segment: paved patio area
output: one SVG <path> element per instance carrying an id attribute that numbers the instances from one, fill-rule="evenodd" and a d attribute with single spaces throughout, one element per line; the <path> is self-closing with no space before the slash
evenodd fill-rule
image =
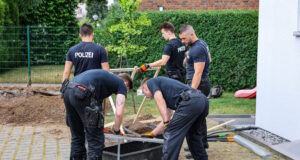
<path id="1" fill-rule="evenodd" d="M 67 127 L 62 125 L 48 125 L 43 126 L 20 126 L 4 125 L 0 125 L 0 160 L 10 160 L 14 159 L 23 160 L 25 159 L 30 160 L 65 160 L 69 159 L 70 145 L 70 133 Z M 210 147 L 207 151 L 209 155 L 209 160 L 221 160 L 254 159 L 263 159 L 256 155 L 245 148 L 236 143 L 232 142 L 212 142 L 214 143 L 209 143 Z M 184 156 L 188 153 L 182 150 L 180 155 L 180 159 L 185 159 Z M 274 154 L 273 154 L 272 159 L 284 159 L 279 156 Z M 216 123 L 212 121 L 208 121 L 208 125 L 211 126 L 215 125 Z"/>

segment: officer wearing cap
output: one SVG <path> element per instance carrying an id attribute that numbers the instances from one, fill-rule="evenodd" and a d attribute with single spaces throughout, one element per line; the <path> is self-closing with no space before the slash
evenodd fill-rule
<path id="1" fill-rule="evenodd" d="M 117 76 L 101 69 L 92 69 L 84 72 L 74 77 L 73 80 L 68 83 L 66 88 L 63 88 L 63 97 L 67 115 L 67 119 L 70 129 L 72 138 L 71 145 L 70 160 L 102 160 L 102 151 L 104 147 L 104 137 L 103 133 L 104 119 L 101 105 L 104 98 L 106 98 L 113 94 L 116 94 L 116 105 L 115 122 L 113 126 L 113 130 L 115 134 L 120 134 L 120 127 L 123 116 L 125 104 L 125 98 L 129 89 L 132 89 L 132 79 L 126 74 L 121 74 Z M 88 147 L 88 151 L 86 151 L 85 144 L 85 140 L 87 140 Z"/>
<path id="2" fill-rule="evenodd" d="M 202 137 L 203 136 L 199 135 L 200 126 L 202 126 L 207 115 L 209 106 L 208 99 L 201 92 L 190 87 L 178 81 L 165 77 L 160 77 L 156 78 L 146 79 L 142 81 L 142 90 L 145 96 L 149 98 L 154 98 L 157 104 L 160 113 L 162 117 L 162 122 L 158 124 L 156 128 L 149 133 L 143 135 L 151 137 L 161 134 L 164 130 L 163 160 L 174 160 L 178 158 L 183 141 L 186 136 L 187 142 L 194 159 L 197 160 L 207 160 L 208 158 L 207 154 L 204 148 L 202 141 Z M 173 117 L 171 118 L 172 114 L 172 110 L 175 110 Z"/>

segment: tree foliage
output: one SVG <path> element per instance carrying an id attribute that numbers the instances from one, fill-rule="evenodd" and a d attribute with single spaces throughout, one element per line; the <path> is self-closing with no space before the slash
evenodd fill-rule
<path id="1" fill-rule="evenodd" d="M 22 21 L 21 21 L 23 25 L 38 25 L 57 26 L 76 26 L 75 8 L 77 7 L 78 1 L 76 0 L 59 0 L 53 1 L 41 0 L 39 4 L 35 5 L 29 6 L 26 12 L 22 13 Z"/>
<path id="2" fill-rule="evenodd" d="M 112 52 L 117 53 L 118 57 L 123 58 L 121 57 L 126 57 L 129 55 L 134 55 L 138 53 L 140 53 L 146 50 L 146 49 L 145 45 L 138 45 L 131 41 L 132 38 L 141 35 L 144 27 L 149 26 L 151 26 L 151 22 L 147 17 L 146 13 L 137 12 L 137 9 L 141 2 L 141 0 L 119 0 L 118 4 L 121 12 L 122 13 L 119 18 L 119 22 L 116 24 L 111 25 L 108 29 L 109 32 L 111 36 L 109 37 L 113 37 L 112 44 L 108 45 L 108 48 L 110 52 Z"/>
<path id="3" fill-rule="evenodd" d="M 107 0 L 87 0 L 87 15 L 89 19 L 93 20 L 93 15 L 97 15 L 99 20 L 104 19 L 106 15 L 108 10 L 107 9 Z"/>

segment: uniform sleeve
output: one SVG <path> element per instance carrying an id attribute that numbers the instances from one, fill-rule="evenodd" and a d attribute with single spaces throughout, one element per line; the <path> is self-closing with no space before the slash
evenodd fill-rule
<path id="1" fill-rule="evenodd" d="M 193 49 L 190 54 L 192 56 L 194 63 L 201 62 L 206 62 L 206 51 L 201 47 L 197 47 Z"/>
<path id="2" fill-rule="evenodd" d="M 162 91 L 161 90 L 160 87 L 158 85 L 157 81 L 154 80 L 156 79 L 151 79 L 146 82 L 149 89 L 153 96 L 154 96 L 154 93 L 158 90 Z"/>
<path id="3" fill-rule="evenodd" d="M 172 52 L 172 46 L 169 44 L 167 44 L 164 49 L 164 51 L 163 55 L 166 55 L 171 56 Z"/>
<path id="4" fill-rule="evenodd" d="M 106 50 L 102 47 L 100 49 L 100 61 L 101 63 L 108 62 L 108 59 Z"/>
<path id="5" fill-rule="evenodd" d="M 72 57 L 71 53 L 72 53 L 70 48 L 66 56 L 66 61 L 72 61 Z"/>
<path id="6" fill-rule="evenodd" d="M 118 89 L 117 94 L 123 94 L 126 98 L 127 96 L 127 90 L 125 84 L 123 82 L 122 80 L 122 83 L 119 85 Z"/>

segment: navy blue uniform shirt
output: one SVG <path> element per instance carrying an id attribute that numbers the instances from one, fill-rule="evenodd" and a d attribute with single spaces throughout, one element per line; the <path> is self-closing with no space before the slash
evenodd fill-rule
<path id="1" fill-rule="evenodd" d="M 70 48 L 67 54 L 66 59 L 67 61 L 71 61 L 73 64 L 75 68 L 74 75 L 75 76 L 87 70 L 92 69 L 101 69 L 101 63 L 108 62 L 107 54 L 105 49 L 103 47 L 92 42 L 80 42 L 80 43 Z"/>
<path id="2" fill-rule="evenodd" d="M 202 79 L 207 78 L 208 76 L 209 64 L 210 66 L 209 57 L 209 50 L 208 46 L 205 42 L 201 40 L 197 40 L 191 45 L 186 61 L 186 66 L 187 78 L 188 80 L 192 80 L 195 72 L 194 67 L 194 63 L 201 62 L 205 62 L 205 66 L 202 75 Z"/>
<path id="3" fill-rule="evenodd" d="M 164 77 L 158 77 L 156 78 L 152 78 L 150 79 L 146 82 L 149 89 L 153 96 L 156 91 L 161 91 L 166 103 L 167 107 L 173 110 L 176 110 L 176 106 L 175 105 L 176 101 L 181 93 L 184 91 L 191 89 L 190 87 L 184 84 L 179 81 L 170 78 Z"/>
<path id="4" fill-rule="evenodd" d="M 73 81 L 82 85 L 86 87 L 88 87 L 91 85 L 96 88 L 95 89 L 95 93 L 96 99 L 101 101 L 106 98 L 113 94 L 122 94 L 126 96 L 127 96 L 127 90 L 123 80 L 119 77 L 106 71 L 106 70 L 97 69 L 93 69 L 84 72 L 74 77 Z"/>
<path id="5" fill-rule="evenodd" d="M 178 39 L 171 39 L 166 45 L 164 49 L 164 51 L 163 55 L 167 55 L 170 57 L 166 65 L 166 70 L 169 71 L 184 70 L 183 63 L 184 58 L 184 54 L 186 50 L 186 48 L 184 44 Z"/>

